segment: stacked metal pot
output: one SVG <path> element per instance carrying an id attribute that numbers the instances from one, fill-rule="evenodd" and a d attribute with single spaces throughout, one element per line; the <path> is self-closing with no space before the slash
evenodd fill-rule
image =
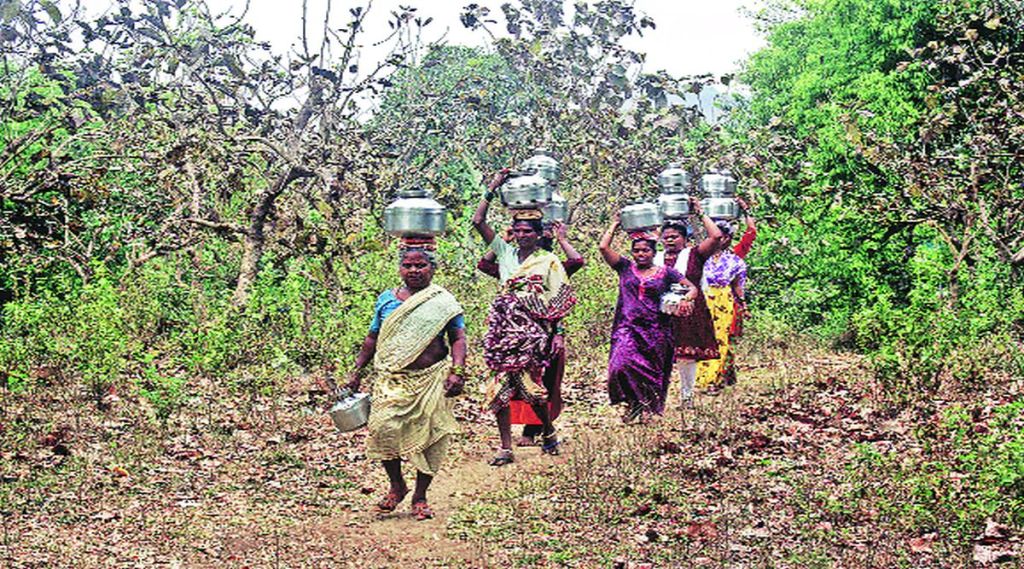
<path id="1" fill-rule="evenodd" d="M 446 211 L 444 207 L 432 198 L 428 190 L 421 188 L 413 188 L 400 191 L 398 199 L 387 207 L 384 212 L 384 221 L 385 231 L 392 235 L 402 237 L 430 237 L 442 234 L 446 228 Z"/>
<path id="2" fill-rule="evenodd" d="M 627 231 L 637 231 L 654 229 L 662 224 L 665 219 L 684 219 L 690 214 L 689 199 L 689 193 L 692 179 L 689 173 L 681 168 L 680 163 L 670 163 L 657 177 L 657 182 L 661 192 L 656 202 L 652 202 L 644 200 L 635 201 L 624 207 L 620 213 L 620 221 L 623 228 Z"/>
<path id="3" fill-rule="evenodd" d="M 728 171 L 723 170 L 717 171 L 713 170 L 702 176 L 699 183 L 700 188 L 705 197 L 701 203 L 704 212 L 713 219 L 724 219 L 731 220 L 737 218 L 739 214 L 739 206 L 735 200 L 737 181 Z"/>
<path id="4" fill-rule="evenodd" d="M 502 202 L 508 209 L 541 209 L 544 222 L 558 221 L 567 223 L 568 213 L 567 202 L 558 190 L 561 173 L 560 164 L 551 152 L 542 148 L 537 148 L 531 157 L 523 162 L 518 171 L 507 180 L 500 190 Z"/>
<path id="5" fill-rule="evenodd" d="M 683 169 L 679 163 L 672 163 L 656 177 L 661 192 L 656 202 L 643 200 L 635 201 L 623 207 L 620 213 L 621 226 L 627 231 L 649 230 L 659 226 L 666 220 L 686 220 L 691 213 L 690 204 L 690 194 L 693 183 L 690 173 Z M 726 171 L 710 171 L 701 177 L 698 187 L 704 198 L 701 202 L 702 207 L 709 216 L 715 219 L 735 219 L 740 212 L 735 199 L 737 181 Z"/>
<path id="6" fill-rule="evenodd" d="M 689 192 L 692 185 L 692 178 L 689 172 L 683 170 L 680 164 L 673 162 L 657 176 L 657 180 L 661 193 L 658 199 L 659 210 L 665 219 L 686 219 L 690 214 L 690 197 Z"/>

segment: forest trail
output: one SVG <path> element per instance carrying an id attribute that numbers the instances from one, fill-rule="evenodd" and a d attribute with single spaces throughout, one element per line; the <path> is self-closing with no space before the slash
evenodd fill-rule
<path id="1" fill-rule="evenodd" d="M 538 476 L 559 460 L 541 455 L 537 448 L 517 449 L 515 463 L 501 468 L 488 466 L 489 451 L 464 454 L 457 463 L 445 468 L 432 484 L 428 496 L 435 518 L 419 522 L 410 513 L 410 502 L 408 496 L 393 514 L 377 514 L 371 505 L 379 500 L 386 486 L 369 495 L 372 502 L 368 508 L 342 517 L 326 519 L 302 530 L 306 540 L 311 535 L 334 541 L 343 549 L 350 547 L 361 553 L 357 558 L 345 560 L 345 567 L 486 567 L 487 554 L 482 544 L 452 538 L 447 531 L 449 518 L 459 509 L 472 503 L 474 498 L 500 490 L 518 477 Z M 406 480 L 413 478 L 406 468 Z"/>
<path id="2" fill-rule="evenodd" d="M 607 406 L 603 385 L 596 376 L 586 383 L 567 387 L 567 391 L 574 392 L 576 402 L 559 420 L 560 433 L 564 440 L 562 456 L 556 457 L 544 456 L 538 447 L 515 448 L 516 463 L 499 468 L 487 465 L 497 438 L 496 428 L 489 416 L 464 424 L 463 446 L 455 463 L 445 468 L 430 487 L 429 499 L 436 518 L 419 522 L 410 514 L 408 497 L 393 514 L 377 514 L 373 507 L 387 487 L 383 480 L 371 492 L 366 488 L 365 508 L 312 523 L 294 531 L 294 538 L 307 542 L 335 543 L 335 550 L 357 552 L 344 558 L 345 567 L 496 567 L 484 542 L 464 536 L 459 537 L 449 522 L 460 509 L 472 506 L 482 499 L 502 500 L 494 495 L 532 478 L 542 477 L 564 466 L 578 444 L 586 444 L 589 453 L 609 448 L 609 441 L 626 433 L 636 437 L 671 438 L 703 417 L 733 415 L 738 401 L 744 398 L 748 390 L 756 391 L 777 379 L 777 373 L 755 369 L 742 383 L 714 396 L 697 395 L 698 408 L 684 411 L 678 408 L 678 376 L 674 373 L 665 416 L 655 418 L 644 425 L 622 425 L 615 410 Z M 412 473 L 406 469 L 405 475 L 411 486 Z"/>
<path id="3" fill-rule="evenodd" d="M 712 396 L 698 394 L 696 409 L 680 411 L 675 375 L 665 416 L 644 425 L 623 426 L 608 400 L 598 360 L 578 361 L 565 385 L 566 409 L 557 423 L 565 443 L 560 457 L 544 456 L 537 447 L 516 449 L 516 463 L 498 469 L 486 465 L 498 440 L 494 421 L 471 395 L 458 401 L 455 409 L 464 433 L 452 445 L 450 459 L 428 493 L 436 518 L 420 522 L 410 516 L 408 497 L 394 514 L 379 516 L 373 509 L 388 487 L 382 467 L 364 456 L 365 432 L 338 433 L 322 411 L 323 393 L 310 405 L 311 381 L 299 380 L 276 410 L 210 410 L 190 416 L 172 432 L 152 431 L 109 415 L 99 423 L 86 423 L 61 443 L 68 457 L 42 446 L 35 454 L 11 454 L 4 484 L 41 480 L 7 496 L 6 537 L 0 549 L 0 567 L 211 567 L 248 568 L 507 567 L 612 566 L 624 568 L 698 566 L 802 567 L 819 558 L 833 559 L 840 567 L 894 566 L 906 557 L 912 539 L 917 566 L 938 566 L 929 549 L 934 537 L 894 532 L 867 491 L 889 487 L 885 473 L 867 469 L 852 477 L 849 469 L 871 456 L 912 456 L 922 451 L 911 430 L 919 420 L 912 410 L 894 416 L 864 374 L 863 360 L 855 356 L 823 352 L 800 354 L 774 349 L 742 353 L 740 382 Z M 970 551 L 944 550 L 942 562 L 969 563 Z M 1002 556 L 1009 544 L 997 534 L 986 547 Z M 60 472 L 61 478 L 31 478 L 33 473 Z"/>
<path id="4" fill-rule="evenodd" d="M 367 507 L 344 516 L 329 518 L 302 528 L 301 538 L 334 541 L 343 548 L 353 547 L 360 555 L 345 561 L 347 567 L 490 567 L 486 544 L 470 539 L 460 539 L 449 531 L 449 521 L 460 509 L 471 505 L 481 497 L 491 495 L 524 480 L 543 475 L 565 463 L 566 453 L 572 452 L 574 430 L 582 418 L 570 422 L 567 416 L 560 429 L 564 442 L 562 456 L 554 457 L 543 455 L 539 447 L 515 447 L 515 463 L 498 468 L 488 465 L 498 435 L 492 420 L 465 424 L 463 441 L 466 445 L 458 455 L 457 462 L 444 468 L 432 484 L 428 496 L 435 518 L 419 522 L 410 513 L 410 504 L 408 496 L 393 514 L 380 514 L 374 511 L 373 504 L 379 500 L 387 486 L 382 482 L 368 498 Z M 406 466 L 405 475 L 411 488 L 413 475 Z"/>

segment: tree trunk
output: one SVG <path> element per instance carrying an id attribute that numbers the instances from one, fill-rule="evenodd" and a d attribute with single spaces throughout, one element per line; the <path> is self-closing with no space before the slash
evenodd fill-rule
<path id="1" fill-rule="evenodd" d="M 237 308 L 242 308 L 246 304 L 251 286 L 255 280 L 259 270 L 259 263 L 265 247 L 265 236 L 264 231 L 267 219 L 276 200 L 291 182 L 297 179 L 311 176 L 312 172 L 290 165 L 262 194 L 250 214 L 248 230 L 243 241 L 243 252 L 236 286 L 232 299 L 232 304 Z"/>

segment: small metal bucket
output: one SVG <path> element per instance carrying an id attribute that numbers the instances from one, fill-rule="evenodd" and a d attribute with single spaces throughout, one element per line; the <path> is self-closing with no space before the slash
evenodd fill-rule
<path id="1" fill-rule="evenodd" d="M 354 393 L 348 389 L 343 389 L 340 393 L 341 399 L 330 409 L 329 414 L 338 430 L 348 432 L 356 430 L 366 425 L 368 421 L 370 410 L 370 396 L 365 393 Z"/>

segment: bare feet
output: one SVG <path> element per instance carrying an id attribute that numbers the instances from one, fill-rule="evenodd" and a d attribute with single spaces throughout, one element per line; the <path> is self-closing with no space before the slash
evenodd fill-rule
<path id="1" fill-rule="evenodd" d="M 535 437 L 523 435 L 517 440 L 516 445 L 520 447 L 527 447 L 536 446 L 537 444 L 534 438 Z"/>

